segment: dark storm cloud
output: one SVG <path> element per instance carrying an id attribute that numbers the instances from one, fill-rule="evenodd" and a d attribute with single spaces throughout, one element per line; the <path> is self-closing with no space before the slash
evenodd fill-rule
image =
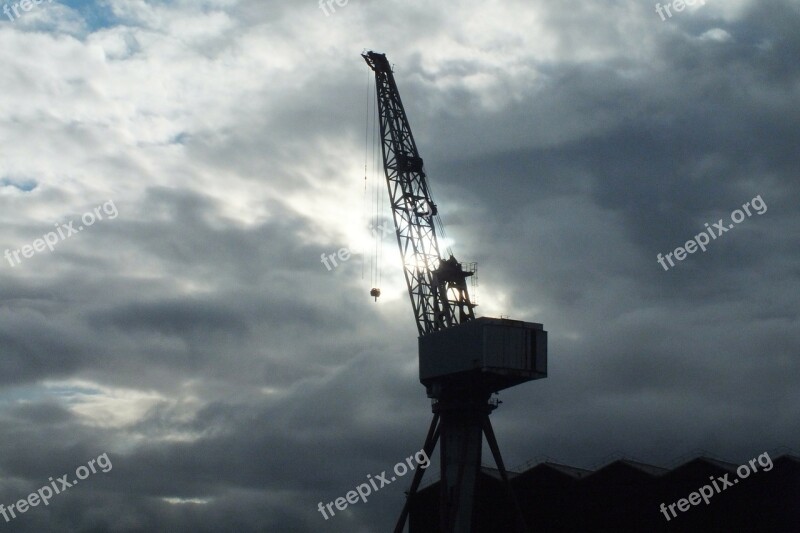
<path id="1" fill-rule="evenodd" d="M 106 451 L 115 467 L 14 520 L 14 531 L 378 531 L 392 527 L 411 476 L 326 522 L 315 509 L 420 449 L 432 413 L 416 374 L 416 339 L 407 297 L 386 288 L 400 276 L 393 242 L 386 246 L 384 301 L 372 303 L 356 257 L 328 272 L 318 258 L 349 244 L 350 190 L 361 192 L 366 85 L 361 47 L 388 52 L 457 257 L 481 262 L 481 311 L 544 323 L 550 334 L 550 377 L 503 393 L 504 404 L 492 417 L 508 465 L 544 455 L 588 467 L 617 452 L 661 464 L 701 447 L 733 462 L 781 446 L 798 447 L 798 316 L 798 74 L 800 12 L 793 3 L 772 1 L 744 8 L 709 6 L 662 22 L 649 6 L 512 3 L 495 11 L 481 4 L 394 7 L 390 18 L 382 4 L 352 1 L 327 18 L 314 4 L 204 2 L 200 13 L 187 2 L 159 11 L 156 4 L 111 2 L 115 19 L 130 21 L 124 37 L 98 32 L 92 69 L 63 74 L 82 80 L 71 93 L 54 81 L 37 83 L 65 94 L 49 114 L 29 111 L 34 96 L 0 115 L 8 131 L 52 133 L 28 163 L 52 162 L 70 169 L 24 168 L 24 144 L 8 144 L 16 175 L 36 180 L 34 191 L 2 187 L 3 243 L 8 247 L 32 241 L 52 225 L 113 196 L 121 215 L 0 276 L 0 423 L 0 502 L 8 504 Z M 666 273 L 656 260 L 760 193 L 769 210 L 742 223 Z M 110 83 L 98 65 L 123 78 L 124 91 Z M 83 43 L 65 40 L 60 49 L 78 56 Z M 60 69 L 83 65 L 58 56 Z"/>

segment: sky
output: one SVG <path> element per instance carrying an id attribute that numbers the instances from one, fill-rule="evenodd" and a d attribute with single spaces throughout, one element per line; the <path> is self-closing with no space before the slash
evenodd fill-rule
<path id="1" fill-rule="evenodd" d="M 381 169 L 375 162 L 370 123 L 375 96 L 362 50 L 380 51 L 388 56 L 456 258 L 479 263 L 478 315 L 541 322 L 549 333 L 549 377 L 502 392 L 492 421 L 507 466 L 548 459 L 592 469 L 621 456 L 666 467 L 701 453 L 740 464 L 764 452 L 800 450 L 800 246 L 800 63 L 800 3 L 796 0 L 710 0 L 659 15 L 654 2 L 507 0 L 292 2 L 264 0 L 54 0 L 3 14 L 0 34 L 0 370 L 0 504 L 29 500 L 0 530 L 26 532 L 385 531 L 394 525 L 412 475 L 407 475 L 326 520 L 318 509 L 421 450 L 432 411 L 417 374 L 417 334 L 393 235 L 372 239 L 370 224 L 387 221 Z M 56 482 L 82 480 L 34 506 L 28 496 Z M 378 263 L 382 295 L 376 302 L 368 295 Z M 351 256 L 328 267 L 320 258 L 344 250 Z M 434 456 L 425 480 L 436 480 L 438 461 Z"/>

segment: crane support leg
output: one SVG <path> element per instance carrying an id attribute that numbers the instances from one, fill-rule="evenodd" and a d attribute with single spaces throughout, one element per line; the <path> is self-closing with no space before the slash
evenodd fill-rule
<path id="1" fill-rule="evenodd" d="M 402 511 L 393 533 L 402 533 L 404 529 L 406 520 L 408 516 L 410 500 L 415 495 L 426 469 L 418 468 L 415 473 Z M 440 417 L 438 413 L 435 413 L 428 432 L 423 449 L 427 457 L 430 458 L 434 450 L 440 434 L 440 429 L 439 425 Z"/>
<path id="2" fill-rule="evenodd" d="M 517 518 L 517 531 L 520 533 L 527 533 L 529 530 L 526 525 L 523 513 L 518 500 L 510 483 L 494 432 L 488 414 L 483 419 L 483 430 L 502 479 L 506 487 L 509 499 L 514 506 Z"/>
<path id="3" fill-rule="evenodd" d="M 469 395 L 438 401 L 434 407 L 434 416 L 428 431 L 423 449 L 430 458 L 441 437 L 440 456 L 441 468 L 440 531 L 447 533 L 471 532 L 474 528 L 474 513 L 477 482 L 481 464 L 482 441 L 485 436 L 516 516 L 516 533 L 529 533 L 521 508 L 511 485 L 488 414 L 496 407 L 488 403 L 484 394 L 473 397 Z M 424 473 L 424 469 L 417 469 L 408 491 L 406 501 L 393 533 L 403 533 L 410 509 L 410 504 L 419 487 Z"/>
<path id="4" fill-rule="evenodd" d="M 440 453 L 441 465 L 440 530 L 448 533 L 473 531 L 476 488 L 481 462 L 483 431 L 483 420 L 492 409 L 488 404 L 488 395 L 460 394 L 453 397 L 441 398 L 437 405 L 441 419 L 441 440 Z"/>

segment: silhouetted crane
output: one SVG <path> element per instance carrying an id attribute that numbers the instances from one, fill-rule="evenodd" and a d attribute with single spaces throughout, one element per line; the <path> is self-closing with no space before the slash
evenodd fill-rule
<path id="1" fill-rule="evenodd" d="M 451 253 L 446 258 L 441 254 L 435 226 L 442 228 L 437 207 L 431 196 L 423 167 L 389 63 L 385 55 L 369 51 L 361 55 L 375 74 L 382 154 L 392 213 L 406 281 L 419 334 L 418 340 L 420 379 L 432 401 L 434 416 L 423 448 L 429 457 L 440 440 L 441 483 L 440 530 L 449 533 L 467 533 L 472 532 L 475 488 L 481 463 L 482 439 L 484 434 L 517 513 L 519 531 L 526 531 L 522 514 L 514 497 L 489 418 L 498 402 L 492 400 L 493 393 L 527 381 L 547 377 L 547 334 L 541 324 L 485 317 L 475 318 L 475 305 L 470 299 L 466 280 L 472 273 L 465 270 Z M 417 469 L 395 532 L 403 531 L 409 508 L 409 501 L 419 486 L 424 470 Z"/>

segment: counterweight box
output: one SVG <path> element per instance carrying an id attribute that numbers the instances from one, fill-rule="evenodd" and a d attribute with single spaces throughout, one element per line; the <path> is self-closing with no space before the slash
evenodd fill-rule
<path id="1" fill-rule="evenodd" d="M 482 317 L 426 335 L 419 338 L 419 357 L 420 381 L 428 387 L 436 381 L 462 376 L 471 380 L 478 379 L 493 390 L 501 390 L 523 382 L 547 377 L 547 333 L 541 324 L 513 320 Z"/>

